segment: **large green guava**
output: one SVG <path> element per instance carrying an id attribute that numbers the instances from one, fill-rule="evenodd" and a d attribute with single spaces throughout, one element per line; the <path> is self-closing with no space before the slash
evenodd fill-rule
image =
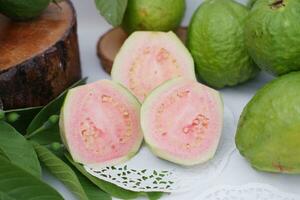
<path id="1" fill-rule="evenodd" d="M 221 88 L 225 86 L 232 86 L 246 81 L 254 77 L 259 70 L 249 56 L 246 47 L 244 33 L 244 23 L 248 14 L 248 9 L 244 6 L 231 0 L 207 0 L 201 5 L 195 13 L 191 21 L 188 32 L 188 38 L 187 45 L 194 58 L 196 66 L 196 72 L 199 78 L 211 86 L 217 88 Z"/>
<path id="2" fill-rule="evenodd" d="M 163 31 L 168 31 L 176 29 L 179 26 L 184 14 L 185 10 L 185 0 L 128 0 L 128 5 L 124 17 L 123 21 L 122 26 L 127 32 L 131 33 L 138 30 Z"/>
<path id="3" fill-rule="evenodd" d="M 287 75 L 285 75 L 269 83 L 257 92 L 257 93 L 245 108 L 240 118 L 236 136 L 236 145 L 240 152 L 251 164 L 256 169 L 270 172 L 293 173 L 300 173 L 300 92 L 299 88 L 300 82 L 300 72 L 294 72 Z"/>
<path id="4" fill-rule="evenodd" d="M 249 52 L 259 67 L 275 75 L 280 75 L 288 73 L 292 71 L 296 71 L 300 70 L 300 0 L 257 0 L 252 8 L 246 24 L 246 42 Z"/>
<path id="5" fill-rule="evenodd" d="M 41 14 L 43 10 L 47 8 L 51 0 L 0 0 L 0 12 L 14 20 L 22 20 L 20 21 L 31 19 L 40 15 Z"/>

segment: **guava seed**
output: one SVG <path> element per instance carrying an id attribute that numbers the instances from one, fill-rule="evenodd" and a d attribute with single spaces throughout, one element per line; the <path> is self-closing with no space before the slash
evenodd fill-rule
<path id="1" fill-rule="evenodd" d="M 126 118 L 130 117 L 129 116 L 129 114 L 126 110 L 124 113 L 123 111 L 123 116 Z"/>
<path id="2" fill-rule="evenodd" d="M 189 131 L 189 128 L 188 127 L 184 127 L 183 130 L 183 131 L 186 135 Z"/>
<path id="3" fill-rule="evenodd" d="M 102 101 L 103 103 L 107 102 L 111 102 L 112 98 L 110 96 L 106 95 L 102 95 Z"/>
<path id="4" fill-rule="evenodd" d="M 170 54 L 165 48 L 161 48 L 159 51 L 159 53 L 158 53 L 156 58 L 158 62 L 163 62 L 165 60 L 169 58 Z"/>
<path id="5" fill-rule="evenodd" d="M 200 121 L 199 119 L 194 119 L 193 121 L 193 125 L 199 125 Z"/>
<path id="6" fill-rule="evenodd" d="M 146 47 L 143 52 L 145 54 L 149 54 L 150 52 L 150 47 Z"/>
<path id="7" fill-rule="evenodd" d="M 188 148 L 189 150 L 191 146 L 188 142 L 186 145 L 187 150 Z"/>

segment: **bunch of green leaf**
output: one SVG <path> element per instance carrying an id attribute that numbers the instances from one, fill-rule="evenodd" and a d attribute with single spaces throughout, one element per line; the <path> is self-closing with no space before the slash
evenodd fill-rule
<path id="1" fill-rule="evenodd" d="M 114 26 L 118 26 L 122 23 L 125 12 L 127 7 L 128 1 L 129 0 L 95 0 L 95 3 L 97 8 L 100 12 L 103 17 L 107 20 L 107 22 Z"/>
<path id="2" fill-rule="evenodd" d="M 0 195 L 1 199 L 20 199 L 24 200 L 33 198 L 41 200 L 45 199 L 58 200 L 63 199 L 60 194 L 51 187 L 41 180 L 41 169 L 40 162 L 52 174 L 64 184 L 81 200 L 94 200 L 98 199 L 105 200 L 109 200 L 113 196 L 122 199 L 133 199 L 146 194 L 151 200 L 159 199 L 162 194 L 157 192 L 149 193 L 142 193 L 125 190 L 113 184 L 96 178 L 87 173 L 81 165 L 73 161 L 66 151 L 60 138 L 58 120 L 59 122 L 59 115 L 67 90 L 44 107 L 40 107 L 12 110 L 4 111 L 0 110 L 0 160 L 1 164 L 0 169 Z M 86 79 L 83 79 L 74 84 L 71 88 L 85 83 Z"/>

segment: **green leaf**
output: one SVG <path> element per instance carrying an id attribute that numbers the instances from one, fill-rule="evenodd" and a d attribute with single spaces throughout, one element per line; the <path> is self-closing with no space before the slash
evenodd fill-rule
<path id="1" fill-rule="evenodd" d="M 5 115 L 8 116 L 15 113 L 19 115 L 19 117 L 16 121 L 12 122 L 7 122 L 9 123 L 18 131 L 23 134 L 25 134 L 28 126 L 33 119 L 36 115 L 42 108 L 43 107 L 29 107 L 31 108 L 16 109 L 12 110 L 8 110 L 4 111 Z"/>
<path id="2" fill-rule="evenodd" d="M 95 3 L 97 8 L 100 12 L 100 13 L 107 21 L 109 23 L 114 26 L 119 26 L 122 22 L 127 6 L 128 0 L 95 0 Z"/>
<path id="3" fill-rule="evenodd" d="M 58 151 L 57 148 L 53 148 L 57 150 L 53 150 L 52 145 L 50 147 L 61 160 L 62 160 L 74 171 L 78 178 L 85 192 L 89 198 L 89 200 L 100 200 L 98 199 L 105 200 L 110 200 L 112 199 L 111 196 L 103 191 L 87 178 L 78 171 L 69 161 L 64 155 L 64 151 L 65 152 L 61 147 Z"/>
<path id="4" fill-rule="evenodd" d="M 145 194 L 147 195 L 149 200 L 157 200 L 161 198 L 164 194 L 163 192 L 150 192 Z"/>
<path id="5" fill-rule="evenodd" d="M 3 110 L 3 103 L 1 97 L 0 100 L 0 110 Z"/>
<path id="6" fill-rule="evenodd" d="M 60 194 L 51 187 L 34 176 L 28 173 L 21 168 L 13 164 L 6 159 L 0 156 L 0 197 L 6 200 L 32 200 L 36 199 L 41 200 L 63 200 Z"/>
<path id="7" fill-rule="evenodd" d="M 51 118 L 54 116 L 59 116 L 57 115 L 52 115 L 42 126 L 33 132 L 29 134 L 26 134 L 25 137 L 26 138 L 30 140 L 34 141 L 42 145 L 45 145 L 50 144 L 56 142 L 60 143 L 61 141 L 59 126 L 58 121 L 56 122 L 51 122 Z"/>
<path id="8" fill-rule="evenodd" d="M 3 110 L 1 108 L 0 110 L 0 120 L 5 120 L 5 114 Z"/>
<path id="9" fill-rule="evenodd" d="M 88 179 L 84 176 L 77 170 L 76 169 L 74 170 L 84 190 L 89 198 L 89 200 L 110 200 L 112 199 L 111 196 L 103 191 Z"/>
<path id="10" fill-rule="evenodd" d="M 6 194 L 0 191 L 0 199 L 3 200 L 14 200 L 14 198 L 9 196 L 9 195 Z"/>
<path id="11" fill-rule="evenodd" d="M 34 135 L 33 137 L 29 138 L 32 141 L 34 141 L 42 145 L 46 145 L 55 142 L 61 142 L 60 134 L 59 130 L 59 126 L 57 125 L 54 126 L 54 127 L 48 130 L 45 130 L 41 132 L 41 134 Z"/>
<path id="12" fill-rule="evenodd" d="M 0 149 L 2 153 L 0 154 L 3 154 L 14 164 L 20 167 L 26 171 L 37 177 L 41 177 L 41 168 L 36 154 L 31 144 L 19 133 L 10 125 L 4 121 L 0 121 L 0 131 L 1 129 L 0 138 Z"/>
<path id="13" fill-rule="evenodd" d="M 42 126 L 43 126 L 44 122 L 45 122 L 53 115 L 58 115 L 60 112 L 60 110 L 64 101 L 64 99 L 69 89 L 86 83 L 87 78 L 84 78 L 75 83 L 69 88 L 63 92 L 57 97 L 44 107 L 35 117 L 30 124 L 27 129 L 27 134 L 29 134 L 33 132 Z"/>
<path id="14" fill-rule="evenodd" d="M 88 179 L 77 170 L 68 160 L 64 155 L 65 149 L 61 147 L 64 145 L 58 143 L 54 144 L 48 145 L 50 150 L 58 157 L 70 167 L 75 173 L 80 182 L 82 187 L 90 200 L 100 200 L 98 199 L 105 200 L 111 200 L 111 196 L 103 191 Z"/>
<path id="15" fill-rule="evenodd" d="M 51 173 L 68 187 L 80 200 L 87 200 L 89 199 L 86 194 L 81 185 L 76 175 L 70 167 L 45 147 L 42 146 L 35 142 L 31 142 L 34 147 L 39 159 Z"/>
<path id="16" fill-rule="evenodd" d="M 62 107 L 64 100 L 65 97 L 68 91 L 68 89 L 67 89 L 43 108 L 34 118 L 29 125 L 27 129 L 27 132 L 26 137 L 27 137 L 34 132 L 39 129 L 43 127 L 48 120 L 54 115 L 59 115 L 61 107 Z M 48 142 L 49 143 L 60 141 L 59 130 L 58 125 L 57 125 L 39 132 L 39 134 L 35 135 L 35 137 L 31 138 L 31 139 L 41 143 L 39 144 L 44 144 Z M 87 78 L 84 78 L 73 84 L 69 89 L 86 83 Z"/>
<path id="17" fill-rule="evenodd" d="M 111 183 L 104 181 L 93 176 L 88 173 L 84 168 L 84 167 L 74 161 L 73 160 L 70 155 L 66 153 L 65 155 L 69 162 L 79 171 L 92 182 L 98 187 L 104 191 L 117 198 L 124 199 L 133 199 L 138 197 L 138 196 L 142 195 L 142 193 L 126 190 Z"/>

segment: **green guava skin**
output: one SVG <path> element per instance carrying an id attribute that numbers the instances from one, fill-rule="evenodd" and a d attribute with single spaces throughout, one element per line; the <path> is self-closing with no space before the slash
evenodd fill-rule
<path id="1" fill-rule="evenodd" d="M 252 8 L 255 3 L 257 0 L 248 0 L 247 5 L 249 8 Z"/>
<path id="2" fill-rule="evenodd" d="M 50 2 L 50 0 L 0 0 L 0 13 L 1 13 L 14 20 L 21 21 L 29 20 L 34 18 L 40 15 L 48 6 Z"/>
<path id="3" fill-rule="evenodd" d="M 259 90 L 253 98 L 244 109 L 240 118 L 236 135 L 236 145 L 240 152 L 251 164 L 255 169 L 263 171 L 281 173 L 287 173 L 291 174 L 300 173 L 300 99 L 300 92 L 299 88 L 300 82 L 300 72 L 294 72 L 283 76 L 269 83 Z"/>
<path id="4" fill-rule="evenodd" d="M 168 31 L 176 29 L 180 24 L 185 12 L 185 0 L 128 0 L 127 8 L 123 19 L 122 26 L 125 31 L 129 33 L 140 30 L 153 31 Z"/>
<path id="5" fill-rule="evenodd" d="M 245 6 L 231 0 L 207 0 L 197 9 L 191 21 L 188 31 L 187 45 L 195 61 L 195 70 L 199 79 L 203 81 L 207 84 L 215 88 L 222 88 L 226 86 L 233 86 L 247 81 L 255 77 L 259 71 L 255 64 L 250 57 L 246 48 L 244 33 L 244 24 L 249 11 Z"/>
<path id="6" fill-rule="evenodd" d="M 246 27 L 245 31 L 246 35 L 246 43 L 250 54 L 261 69 L 265 70 L 276 76 L 282 75 L 294 71 L 300 70 L 300 0 L 257 0 L 252 8 L 248 19 L 246 23 Z"/>

